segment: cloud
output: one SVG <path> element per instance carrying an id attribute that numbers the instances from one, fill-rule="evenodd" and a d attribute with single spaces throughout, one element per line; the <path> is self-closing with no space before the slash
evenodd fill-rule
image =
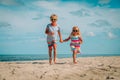
<path id="1" fill-rule="evenodd" d="M 111 25 L 107 20 L 103 20 L 99 19 L 99 20 L 94 21 L 96 22 L 90 23 L 90 26 L 99 27 L 110 27 Z"/>
<path id="2" fill-rule="evenodd" d="M 69 31 L 70 31 L 72 26 L 77 25 L 81 27 L 82 32 L 85 32 L 86 30 L 86 33 L 92 31 L 96 33 L 101 33 L 102 30 L 106 28 L 108 29 L 109 28 L 114 26 L 110 26 L 114 24 L 117 25 L 117 24 L 119 25 L 118 21 L 115 19 L 118 18 L 118 10 L 115 10 L 115 12 L 110 12 L 110 9 L 102 9 L 99 7 L 93 8 L 89 7 L 86 5 L 79 3 L 81 4 L 74 2 L 65 2 L 55 1 L 55 2 L 35 0 L 30 0 L 31 2 L 26 1 L 22 0 L 21 2 L 23 1 L 27 7 L 31 9 L 28 11 L 26 10 L 25 12 L 26 7 L 25 9 L 21 9 L 17 11 L 11 11 L 7 10 L 1 13 L 2 17 L 0 20 L 4 20 L 7 21 L 13 25 L 14 25 L 15 30 L 13 31 L 20 32 L 26 32 L 37 31 L 35 30 L 40 28 L 39 27 L 43 26 L 42 30 L 43 28 L 44 30 L 45 23 L 46 25 L 49 21 L 49 17 L 51 13 L 56 13 L 59 17 L 59 22 L 62 30 L 63 28 Z M 18 3 L 18 0 L 10 0 L 11 1 L 13 1 L 9 4 Z M 35 9 L 33 11 L 33 8 L 37 8 Z M 6 0 L 7 1 L 9 2 L 9 0 Z M 95 27 L 92 27 L 93 25 Z M 95 15 L 98 14 L 100 15 Z M 93 36 L 95 35 L 90 35 Z M 61 4 L 62 2 L 62 6 Z M 89 27 L 90 25 L 91 27 Z M 91 32 L 90 34 L 92 34 Z M 96 12 L 98 13 L 95 13 Z M 99 29 L 100 28 L 102 29 Z"/>
<path id="3" fill-rule="evenodd" d="M 12 6 L 10 5 L 15 6 L 20 5 L 20 3 L 19 3 L 15 0 L 0 0 L 0 4 L 8 6 Z"/>
<path id="4" fill-rule="evenodd" d="M 39 13 L 35 15 L 37 16 L 35 17 L 33 17 L 32 20 L 39 20 L 47 17 L 48 19 L 48 16 L 43 15 L 45 14 Z"/>
<path id="5" fill-rule="evenodd" d="M 110 3 L 112 1 L 110 0 L 99 0 L 99 2 L 97 2 L 101 5 L 104 5 Z"/>
<path id="6" fill-rule="evenodd" d="M 5 22 L 0 22 L 0 27 L 7 27 L 11 26 L 9 23 Z"/>
<path id="7" fill-rule="evenodd" d="M 32 11 L 37 10 L 39 9 L 37 8 L 30 3 L 34 2 L 34 0 L 0 0 L 0 8 L 6 10 L 10 11 L 11 10 L 16 12 L 19 11 L 31 11 L 34 10 Z"/>
<path id="8" fill-rule="evenodd" d="M 107 34 L 110 39 L 112 39 L 116 38 L 116 34 L 115 36 L 112 32 L 108 32 Z"/>
<path id="9" fill-rule="evenodd" d="M 88 36 L 94 37 L 95 36 L 94 32 L 88 32 L 87 35 Z"/>
<path id="10" fill-rule="evenodd" d="M 54 6 L 57 6 L 59 2 L 56 1 L 56 2 L 43 1 L 36 1 L 32 3 L 34 4 L 33 5 L 44 8 L 49 10 L 50 9 L 57 10 L 59 8 Z"/>
<path id="11" fill-rule="evenodd" d="M 91 12 L 89 10 L 82 8 L 80 10 L 76 11 L 70 12 L 71 14 L 76 15 L 80 17 L 81 17 L 84 16 L 82 17 L 89 16 L 91 15 L 89 13 Z"/>

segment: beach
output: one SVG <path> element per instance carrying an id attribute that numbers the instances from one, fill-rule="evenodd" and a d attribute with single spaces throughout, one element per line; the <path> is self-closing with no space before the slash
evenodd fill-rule
<path id="1" fill-rule="evenodd" d="M 27 61 L 20 61 L 4 62 L 0 62 L 0 80 L 120 80 L 120 56 L 112 56 L 110 57 L 81 57 L 77 58 L 78 63 L 77 64 L 73 64 L 72 59 L 73 58 L 69 58 L 57 59 L 57 63 L 55 64 L 50 65 L 48 61 L 49 60 L 45 60 Z"/>

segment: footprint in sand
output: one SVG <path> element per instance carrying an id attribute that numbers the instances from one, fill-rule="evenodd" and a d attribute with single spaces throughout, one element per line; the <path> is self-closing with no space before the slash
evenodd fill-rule
<path id="1" fill-rule="evenodd" d="M 41 80 L 45 75 L 47 72 L 45 71 L 40 77 Z"/>
<path id="2" fill-rule="evenodd" d="M 3 80 L 6 80 L 4 77 Z"/>
<path id="3" fill-rule="evenodd" d="M 11 73 L 14 74 L 15 74 L 15 69 L 13 69 Z"/>
<path id="4" fill-rule="evenodd" d="M 81 74 L 80 77 L 85 77 L 87 75 L 85 74 Z"/>
<path id="5" fill-rule="evenodd" d="M 113 79 L 115 78 L 111 76 L 107 76 L 106 79 Z"/>

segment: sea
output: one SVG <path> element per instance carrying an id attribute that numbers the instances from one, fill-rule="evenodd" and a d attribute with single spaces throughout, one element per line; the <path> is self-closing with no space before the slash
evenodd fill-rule
<path id="1" fill-rule="evenodd" d="M 48 54 L 33 54 L 35 55 L 31 54 L 29 54 L 25 55 L 21 54 L 19 55 L 0 55 L 0 62 L 4 62 L 15 61 L 29 61 L 42 60 L 48 60 L 49 58 Z M 120 54 L 77 54 L 77 57 L 92 57 L 105 56 L 120 56 Z M 72 54 L 57 54 L 57 58 L 61 58 L 59 59 L 64 58 L 72 58 Z"/>

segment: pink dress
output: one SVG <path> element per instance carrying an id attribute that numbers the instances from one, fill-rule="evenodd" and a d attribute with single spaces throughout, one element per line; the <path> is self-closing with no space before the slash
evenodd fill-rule
<path id="1" fill-rule="evenodd" d="M 80 43 L 81 39 L 80 36 L 75 36 L 71 35 L 70 37 L 71 41 L 70 46 L 72 51 L 77 50 L 77 52 L 80 52 Z"/>

